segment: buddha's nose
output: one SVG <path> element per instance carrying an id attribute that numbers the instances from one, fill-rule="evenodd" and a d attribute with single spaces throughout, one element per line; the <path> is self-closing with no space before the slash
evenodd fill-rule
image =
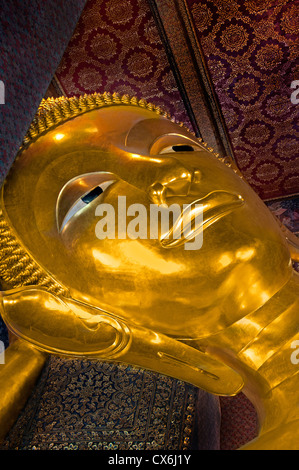
<path id="1" fill-rule="evenodd" d="M 173 158 L 172 164 L 167 170 L 163 169 L 160 174 L 157 175 L 157 179 L 148 187 L 148 196 L 153 203 L 160 205 L 166 203 L 167 198 L 178 196 L 187 196 L 189 192 L 192 183 L 198 183 L 201 178 L 201 172 L 197 169 L 188 168 L 188 167 L 177 160 L 178 159 Z"/>

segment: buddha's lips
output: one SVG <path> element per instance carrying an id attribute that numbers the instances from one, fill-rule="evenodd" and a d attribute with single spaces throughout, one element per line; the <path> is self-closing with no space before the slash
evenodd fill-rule
<path id="1" fill-rule="evenodd" d="M 244 199 L 239 195 L 224 191 L 213 191 L 204 197 L 194 201 L 184 208 L 180 216 L 175 222 L 170 230 L 161 237 L 161 245 L 166 248 L 178 247 L 193 239 L 211 225 L 223 217 L 229 214 L 244 204 Z M 196 223 L 194 230 L 191 227 L 199 214 L 202 214 L 202 221 L 200 224 Z M 188 229 L 183 230 L 185 226 Z"/>

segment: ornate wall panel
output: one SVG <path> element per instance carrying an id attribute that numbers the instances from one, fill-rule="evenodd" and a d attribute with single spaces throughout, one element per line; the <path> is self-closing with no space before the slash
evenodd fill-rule
<path id="1" fill-rule="evenodd" d="M 196 389 L 182 382 L 154 373 L 139 370 L 128 366 L 90 361 L 80 361 L 51 357 L 44 369 L 33 393 L 0 449 L 5 450 L 113 450 L 191 450 L 196 407 L 204 426 L 199 443 L 208 444 L 208 449 L 219 449 L 219 427 L 218 402 L 204 393 L 198 393 Z M 209 408 L 204 404 L 209 399 Z"/>
<path id="2" fill-rule="evenodd" d="M 186 8 L 178 2 L 171 0 L 147 0 L 149 4 L 154 17 L 170 63 L 187 110 L 197 134 L 199 135 L 222 156 L 229 155 L 233 158 L 233 153 L 226 127 L 210 75 L 207 69 L 203 55 Z"/>
<path id="3" fill-rule="evenodd" d="M 58 69 L 55 76 L 55 81 L 61 89 L 61 93 L 70 96 L 96 92 L 116 92 L 122 94 L 127 94 L 143 98 L 159 106 L 182 122 L 192 130 L 193 128 L 180 94 L 156 25 L 146 0 L 88 0 L 79 22 Z"/>
<path id="4" fill-rule="evenodd" d="M 298 37 L 299 25 L 298 21 L 299 5 L 298 1 L 279 0 L 209 0 L 204 2 L 196 0 L 176 0 L 175 4 L 190 23 L 207 66 L 228 131 L 235 158 L 240 168 L 249 182 L 262 198 L 267 199 L 296 194 L 299 190 L 298 114 L 299 106 L 291 102 L 291 82 L 299 79 L 298 56 Z"/>

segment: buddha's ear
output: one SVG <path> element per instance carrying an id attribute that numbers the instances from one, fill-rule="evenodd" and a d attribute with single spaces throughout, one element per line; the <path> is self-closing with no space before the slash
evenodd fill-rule
<path id="1" fill-rule="evenodd" d="M 240 375 L 225 364 L 198 350 L 170 337 L 128 322 L 98 308 L 64 297 L 54 295 L 39 287 L 30 286 L 1 293 L 1 312 L 4 320 L 9 328 L 18 336 L 30 342 L 43 351 L 60 355 L 94 358 L 98 358 L 102 361 L 112 361 L 121 362 L 157 372 L 192 384 L 209 392 L 219 395 L 235 395 L 243 388 L 243 381 Z"/>

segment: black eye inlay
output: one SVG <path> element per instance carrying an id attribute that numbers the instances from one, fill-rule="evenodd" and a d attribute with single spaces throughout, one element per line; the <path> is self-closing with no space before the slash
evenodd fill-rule
<path id="1" fill-rule="evenodd" d="M 87 194 L 81 198 L 84 203 L 88 204 L 91 202 L 101 194 L 103 193 L 102 187 L 98 186 L 91 191 Z"/>
<path id="2" fill-rule="evenodd" d="M 172 149 L 176 152 L 188 151 L 189 152 L 194 151 L 193 147 L 189 145 L 175 145 L 171 147 L 173 148 Z"/>

